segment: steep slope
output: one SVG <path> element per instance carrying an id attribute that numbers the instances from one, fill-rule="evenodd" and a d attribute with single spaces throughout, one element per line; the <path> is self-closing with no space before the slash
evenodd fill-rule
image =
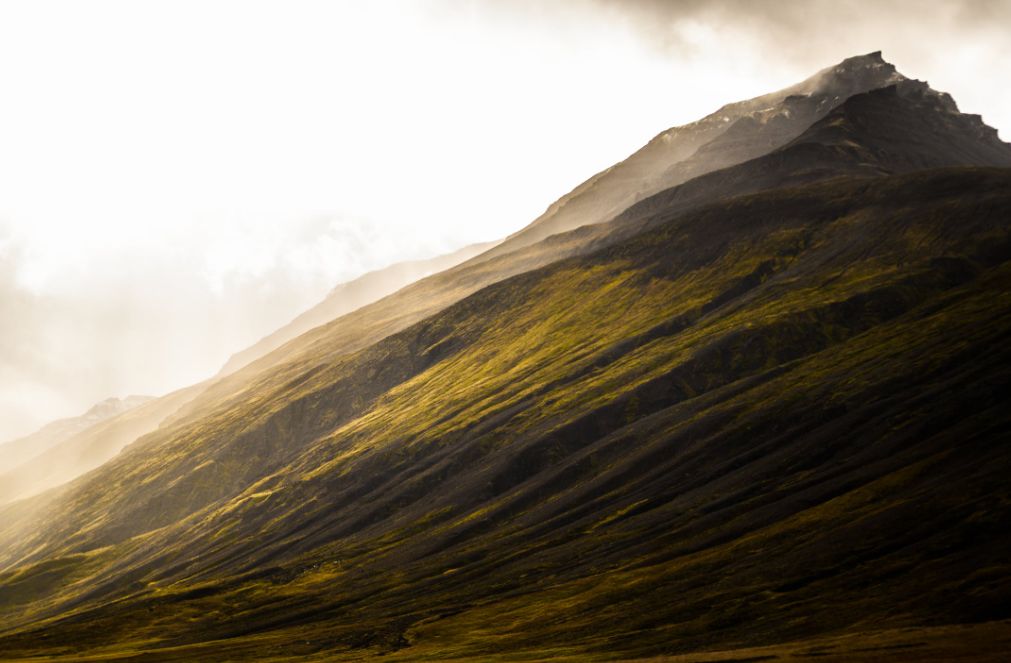
<path id="1" fill-rule="evenodd" d="M 250 347 L 232 356 L 221 371 L 221 375 L 227 375 L 236 371 L 308 331 L 380 299 L 424 277 L 443 271 L 482 253 L 494 246 L 495 241 L 467 246 L 452 253 L 425 260 L 408 261 L 394 264 L 382 269 L 370 272 L 352 281 L 338 285 L 317 305 L 301 314 L 291 322 Z"/>
<path id="2" fill-rule="evenodd" d="M 837 634 L 1007 618 L 1011 586 L 1004 559 L 1010 521 L 1007 384 L 1011 379 L 1011 170 L 964 169 L 834 181 L 747 196 L 682 213 L 601 251 L 508 279 L 362 351 L 233 398 L 197 422 L 181 422 L 126 452 L 37 512 L 36 528 L 5 548 L 0 600 L 8 628 L 0 649 L 17 655 L 131 652 L 171 647 L 164 655 L 220 657 L 233 650 L 251 656 L 384 653 L 402 660 L 508 656 L 618 657 L 751 646 Z"/>
<path id="3" fill-rule="evenodd" d="M 637 201 L 698 176 L 755 158 L 787 143 L 850 96 L 906 80 L 879 52 L 846 59 L 789 88 L 748 100 L 729 104 L 696 122 L 666 130 L 625 160 L 592 177 L 548 208 L 542 216 L 495 248 L 489 255 L 505 253 L 533 243 L 551 235 L 585 225 L 607 221 Z"/>
<path id="4" fill-rule="evenodd" d="M 37 456 L 75 435 L 105 420 L 127 411 L 148 401 L 151 397 L 141 396 L 130 396 L 122 399 L 110 398 L 95 405 L 81 416 L 63 419 L 48 424 L 35 433 L 16 440 L 0 444 L 0 473 L 8 471 Z"/>

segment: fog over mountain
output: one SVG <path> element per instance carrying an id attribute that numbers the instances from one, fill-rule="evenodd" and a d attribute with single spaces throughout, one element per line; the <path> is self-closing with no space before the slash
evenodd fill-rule
<path id="1" fill-rule="evenodd" d="M 53 265 L 40 266 L 52 244 L 40 247 L 30 239 L 8 239 L 0 250 L 0 406 L 0 442 L 27 433 L 56 418 L 77 414 L 90 403 L 135 392 L 160 394 L 213 375 L 230 356 L 318 302 L 335 285 L 387 261 L 441 254 L 454 245 L 437 237 L 424 244 L 374 224 L 323 218 L 292 222 L 281 228 L 251 224 L 221 224 L 200 234 L 200 245 L 188 245 L 186 240 L 164 252 L 143 242 L 130 249 L 128 242 L 111 238 L 111 245 L 86 248 Z M 35 283 L 36 268 L 48 274 Z"/>
<path id="2" fill-rule="evenodd" d="M 537 217 L 562 192 L 632 153 L 663 128 L 703 117 L 725 102 L 780 89 L 852 54 L 883 50 L 890 61 L 954 95 L 964 112 L 979 113 L 1006 138 L 1011 121 L 1011 90 L 1001 85 L 1011 54 L 1005 26 L 1011 21 L 1011 2 L 932 2 L 930 11 L 904 1 L 814 3 L 578 0 L 560 3 L 411 0 L 392 4 L 241 2 L 8 2 L 0 6 L 0 192 L 0 441 L 27 434 L 54 419 L 77 414 L 105 398 L 136 393 L 163 394 L 214 374 L 226 360 L 317 303 L 338 284 L 402 260 L 428 258 L 515 232 Z"/>
<path id="3" fill-rule="evenodd" d="M 853 663 L 969 660 L 1003 663 L 1011 636 L 1007 550 L 1011 540 L 1011 448 L 1004 442 L 1011 420 L 1011 149 L 981 117 L 873 51 L 841 60 L 784 89 L 723 105 L 715 113 L 663 131 L 630 156 L 561 195 L 543 215 L 489 250 L 474 246 L 451 257 L 363 276 L 245 352 L 249 363 L 181 391 L 144 402 L 70 437 L 0 478 L 0 657 L 16 660 L 513 661 L 781 660 Z M 416 281 L 346 312 L 332 297 L 401 278 Z"/>

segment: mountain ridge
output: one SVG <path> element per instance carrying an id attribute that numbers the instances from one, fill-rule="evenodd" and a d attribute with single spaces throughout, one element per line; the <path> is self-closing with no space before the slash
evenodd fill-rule
<path id="1" fill-rule="evenodd" d="M 782 116 L 775 106 L 817 94 L 816 106 L 810 110 L 811 119 L 828 111 L 836 103 L 856 93 L 888 85 L 906 79 L 877 51 L 861 56 L 855 56 L 823 69 L 801 82 L 773 93 L 725 105 L 698 121 L 665 130 L 623 161 L 595 175 L 550 206 L 546 212 L 527 227 L 509 237 L 493 251 L 502 252 L 536 240 L 573 227 L 607 220 L 635 202 L 705 172 L 734 164 L 734 157 L 721 159 L 719 166 L 697 162 L 678 172 L 673 168 L 708 146 L 741 121 L 754 121 L 754 116 Z M 613 186 L 619 194 L 615 200 L 606 192 L 598 195 L 603 201 L 591 197 L 581 202 L 598 188 Z M 765 147 L 770 149 L 786 141 L 791 131 L 787 129 L 778 138 L 767 141 Z M 740 162 L 758 154 L 749 153 L 735 162 Z M 578 216 L 578 221 L 568 220 L 569 215 Z"/>
<path id="2" fill-rule="evenodd" d="M 606 243 L 611 228 L 599 230 L 585 228 L 548 237 L 548 243 L 525 247 L 506 253 L 502 253 L 508 246 L 508 239 L 494 248 L 439 274 L 411 285 L 390 297 L 351 313 L 349 317 L 367 318 L 373 316 L 382 320 L 385 330 L 377 332 L 356 333 L 355 336 L 376 340 L 410 322 L 439 310 L 440 306 L 418 307 L 413 301 L 422 298 L 429 304 L 435 302 L 444 305 L 497 280 Z M 708 197 L 753 192 L 782 177 L 782 172 L 771 177 L 764 169 L 749 168 L 746 162 L 740 165 L 741 173 L 734 176 L 744 180 L 744 184 L 716 185 L 714 194 L 706 191 L 720 176 L 699 176 L 690 182 L 658 192 L 655 196 L 664 197 L 665 204 L 670 204 L 671 191 L 685 198 L 684 193 L 693 189 L 697 192 L 690 198 L 703 201 Z M 803 181 L 811 181 L 820 177 L 841 174 L 844 163 L 837 152 L 820 157 L 829 167 L 823 173 L 806 176 Z M 321 327 L 293 341 L 287 347 L 317 348 L 313 352 L 331 352 L 305 342 L 310 338 L 326 336 L 327 330 Z M 968 161 L 990 165 L 1006 165 L 1007 144 L 997 141 L 1001 147 L 998 154 L 987 153 L 983 161 Z M 254 373 L 280 361 L 289 361 L 297 354 L 283 347 L 278 350 L 279 355 L 288 355 L 286 359 L 275 359 L 250 365 Z M 954 165 L 966 162 L 940 158 L 933 161 L 933 166 Z M 846 173 L 867 169 L 849 160 Z M 424 291 L 420 286 L 439 283 L 423 295 L 414 295 L 415 291 Z M 358 347 L 353 343 L 343 345 L 339 352 Z M 627 223 L 629 214 L 618 215 L 619 222 Z M 749 186 L 746 179 L 754 179 L 757 185 Z M 871 168 L 871 174 L 879 174 L 882 170 Z M 348 320 L 338 320 L 331 325 L 339 325 Z M 722 169 L 721 173 L 732 173 L 733 169 Z M 943 95 L 929 90 L 928 95 Z M 618 232 L 618 236 L 625 236 L 628 232 Z M 634 204 L 628 211 L 638 209 Z M 464 289 L 460 283 L 468 284 Z"/>

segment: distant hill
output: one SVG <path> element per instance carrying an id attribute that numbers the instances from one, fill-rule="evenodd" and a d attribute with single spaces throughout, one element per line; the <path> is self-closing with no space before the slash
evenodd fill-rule
<path id="1" fill-rule="evenodd" d="M 110 398 L 97 404 L 80 416 L 58 420 L 48 424 L 35 433 L 16 440 L 0 444 L 0 473 L 10 470 L 55 446 L 72 436 L 85 430 L 100 422 L 129 410 L 148 401 L 152 397 L 142 396 L 131 396 L 124 398 Z"/>
<path id="2" fill-rule="evenodd" d="M 74 420 L 77 425 L 61 429 L 68 434 L 57 439 L 49 438 L 50 444 L 42 451 L 0 473 L 0 504 L 31 496 L 58 486 L 100 466 L 140 437 L 154 430 L 204 389 L 204 385 L 199 384 L 156 399 L 148 397 L 131 397 L 123 400 L 111 399 L 90 410 L 93 415 Z"/>

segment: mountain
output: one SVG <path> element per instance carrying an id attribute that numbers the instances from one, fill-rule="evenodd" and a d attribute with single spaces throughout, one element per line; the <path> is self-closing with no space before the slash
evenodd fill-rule
<path id="1" fill-rule="evenodd" d="M 352 281 L 336 286 L 320 303 L 296 317 L 293 321 L 269 335 L 252 346 L 232 356 L 221 371 L 221 375 L 230 374 L 312 329 L 380 299 L 419 279 L 445 270 L 480 254 L 494 246 L 495 241 L 467 246 L 452 253 L 424 260 L 408 261 L 394 264 L 382 269 L 369 272 Z"/>
<path id="2" fill-rule="evenodd" d="M 503 252 L 497 248 L 306 333 L 208 387 L 154 431 L 92 472 L 55 491 L 0 507 L 0 650 L 16 657 L 201 659 L 600 660 L 692 653 L 692 660 L 754 660 L 805 656 L 826 660 L 999 660 L 1011 635 L 1011 577 L 1005 560 L 1011 522 L 1008 389 L 1011 372 L 1011 149 L 977 118 L 960 114 L 950 99 L 915 81 L 899 80 L 840 99 L 792 137 L 756 155 L 640 199 L 612 218 Z"/>
<path id="3" fill-rule="evenodd" d="M 345 293 L 341 287 L 325 302 L 320 316 L 313 312 L 228 362 L 220 378 L 191 409 L 199 411 L 201 404 L 213 403 L 246 389 L 249 382 L 265 371 L 280 365 L 300 363 L 300 370 L 362 348 L 427 317 L 487 285 L 561 259 L 588 252 L 633 231 L 625 224 L 592 227 L 624 209 L 624 205 L 662 188 L 663 174 L 701 149 L 719 152 L 710 142 L 718 145 L 732 118 L 777 116 L 768 109 L 808 94 L 811 117 L 825 114 L 852 93 L 907 80 L 877 53 L 848 59 L 780 92 L 729 105 L 699 122 L 665 131 L 632 157 L 591 179 L 552 205 L 547 212 L 518 234 L 452 268 L 411 283 L 391 295 L 365 305 L 284 342 L 294 332 L 334 314 L 329 304 L 339 303 Z M 761 174 L 761 180 L 736 182 L 720 188 L 696 187 L 693 205 L 746 191 L 753 191 L 778 180 Z M 761 152 L 772 144 L 764 132 L 769 123 L 744 122 L 757 132 L 752 151 Z M 847 167 L 836 158 L 830 166 L 806 176 L 806 181 L 839 174 Z M 786 122 L 797 134 L 806 128 L 803 124 Z M 782 140 L 789 135 L 780 126 L 773 134 Z M 705 159 L 695 159 L 695 170 L 702 173 Z M 280 342 L 279 346 L 261 357 L 259 352 Z M 984 165 L 1004 165 L 999 160 L 977 162 Z M 620 202 L 605 202 L 619 193 Z M 642 181 L 654 182 L 643 190 Z M 797 117 L 787 111 L 781 117 Z M 547 242 L 534 240 L 547 235 Z"/>
<path id="4" fill-rule="evenodd" d="M 134 408 L 150 400 L 148 396 L 129 396 L 125 398 L 110 398 L 97 404 L 80 416 L 58 420 L 48 424 L 33 434 L 16 440 L 0 444 L 0 473 L 8 471 L 33 458 L 73 436 L 105 420 Z"/>

